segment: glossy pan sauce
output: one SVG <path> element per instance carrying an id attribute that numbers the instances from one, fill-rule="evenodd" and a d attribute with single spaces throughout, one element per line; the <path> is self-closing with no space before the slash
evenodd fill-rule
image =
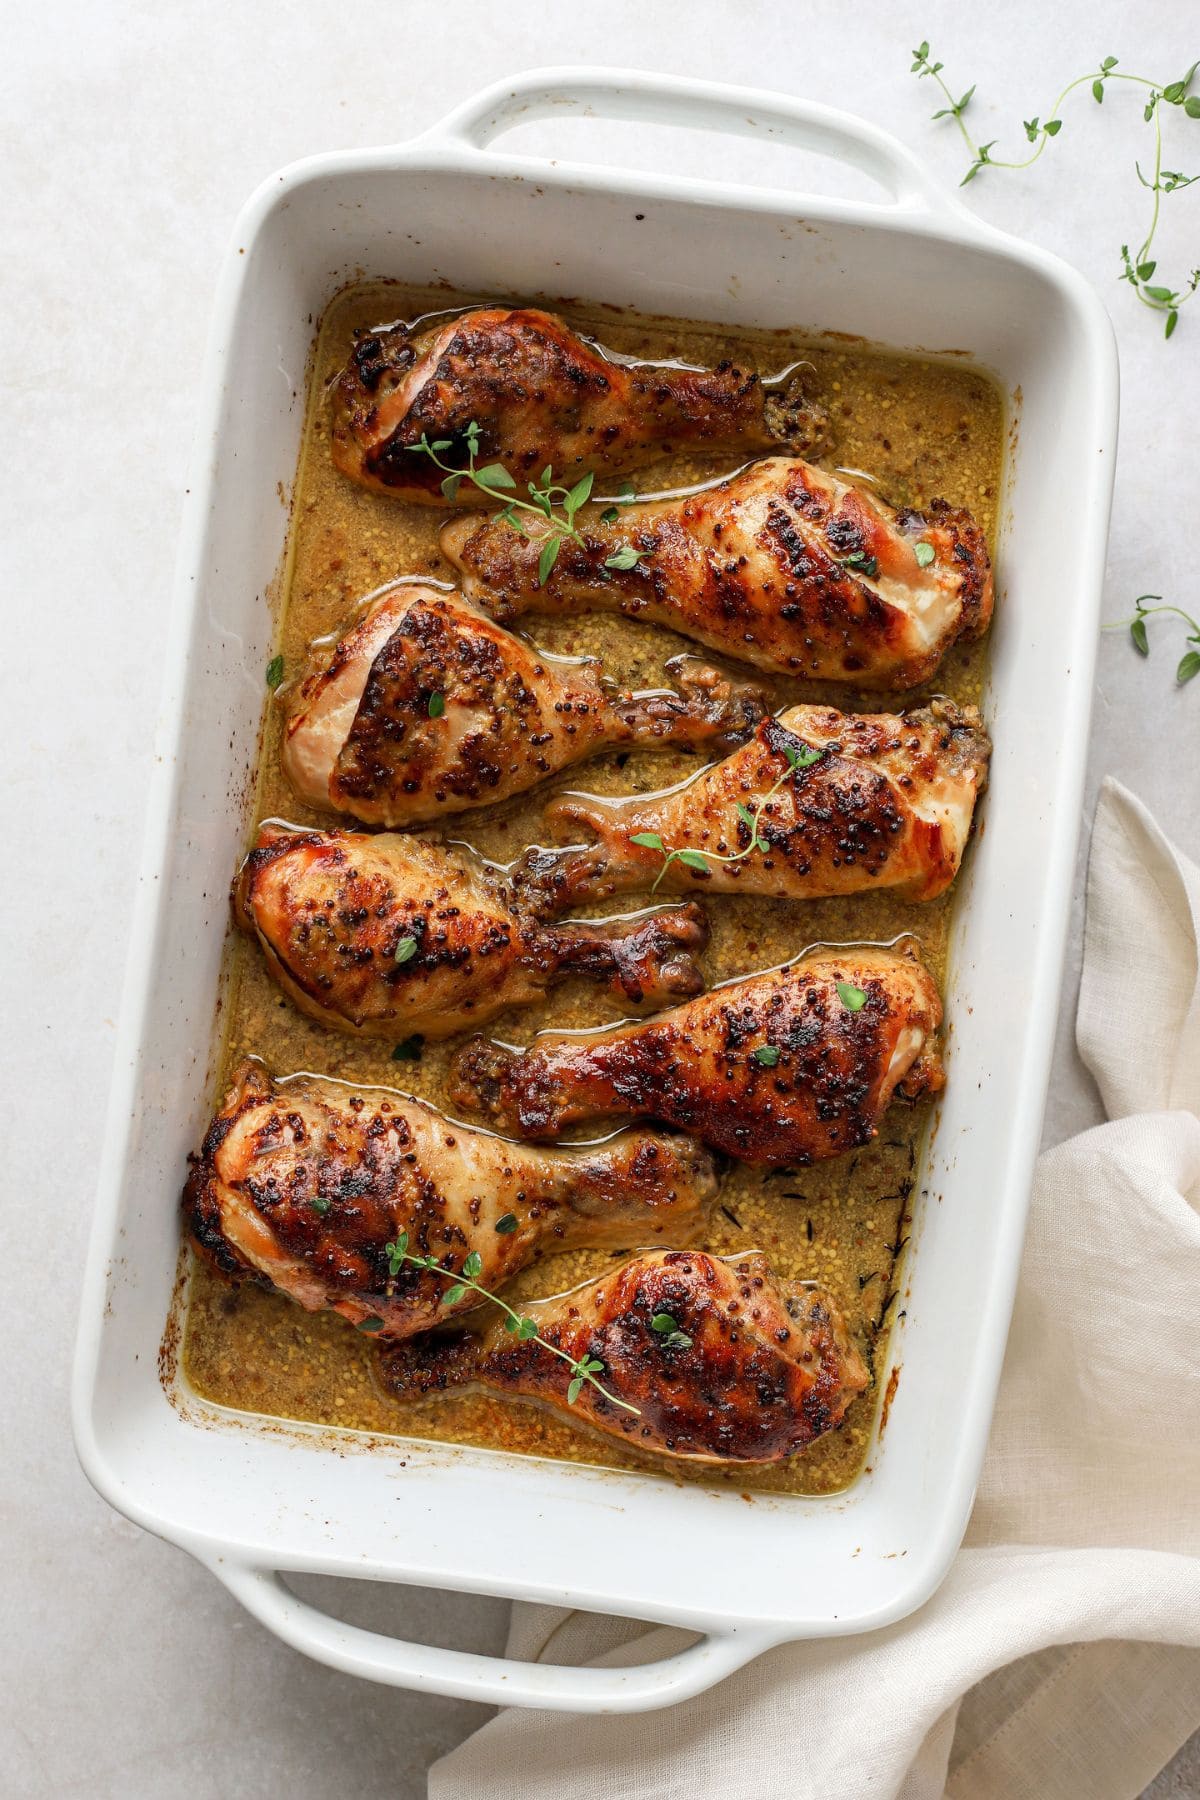
<path id="1" fill-rule="evenodd" d="M 229 1282 L 198 1262 L 191 1270 L 183 1361 L 190 1384 L 206 1399 L 240 1411 L 642 1470 L 772 1492 L 827 1494 L 852 1482 L 865 1459 L 879 1384 L 853 1403 L 843 1426 L 782 1466 L 759 1470 L 671 1468 L 533 1407 L 471 1393 L 400 1405 L 376 1386 L 371 1342 L 333 1315 L 311 1315 L 275 1292 Z M 771 373 L 804 356 L 815 366 L 814 390 L 830 411 L 835 443 L 822 460 L 875 480 L 885 499 L 919 507 L 936 496 L 972 509 L 993 547 L 1003 448 L 1004 407 L 998 389 L 978 371 L 952 359 L 927 361 L 864 349 L 856 343 L 642 317 L 610 308 L 558 304 L 571 323 L 614 349 L 649 358 L 713 363 L 727 357 Z M 703 1247 L 722 1254 L 760 1247 L 783 1275 L 817 1279 L 835 1295 L 870 1365 L 884 1366 L 885 1333 L 905 1305 L 897 1264 L 920 1193 L 920 1146 L 929 1108 L 897 1105 L 873 1144 L 854 1155 L 793 1172 L 735 1168 L 726 1177 Z M 402 573 L 450 579 L 436 543 L 442 514 L 365 491 L 337 473 L 330 462 L 327 385 L 349 354 L 353 331 L 463 303 L 468 297 L 374 282 L 348 288 L 330 304 L 317 337 L 287 554 L 278 587 L 284 689 L 302 666 L 311 639 L 336 629 L 364 595 Z M 238 934 L 230 943 L 219 1082 L 244 1054 L 259 1055 L 274 1074 L 308 1070 L 362 1084 L 389 1084 L 443 1105 L 447 1063 L 463 1039 L 422 1048 L 418 1060 L 394 1060 L 387 1042 L 354 1042 L 302 1018 L 271 983 L 257 948 Z M 706 900 L 713 936 L 703 962 L 710 983 L 779 963 L 817 940 L 886 940 L 912 932 L 936 977 L 942 979 L 952 890 L 936 902 L 917 906 L 884 893 L 804 904 L 718 896 Z M 663 787 L 700 767 L 697 755 L 668 751 L 606 754 L 507 806 L 456 815 L 445 831 L 503 862 L 545 836 L 539 815 L 551 793 L 565 787 L 619 794 Z M 630 687 L 660 686 L 664 661 L 683 650 L 705 653 L 659 627 L 598 615 L 521 621 L 528 635 L 552 652 L 599 655 L 608 674 Z M 900 699 L 777 681 L 777 701 L 813 699 L 868 711 L 908 705 L 935 691 L 964 703 L 978 701 L 987 644 L 952 648 L 934 682 Z M 541 1028 L 592 1025 L 617 1017 L 617 1008 L 585 984 L 566 984 L 537 1008 L 499 1017 L 487 1033 L 523 1045 Z M 338 823 L 297 803 L 278 769 L 283 703 L 267 709 L 251 824 L 276 815 L 304 825 Z M 578 1251 L 544 1258 L 505 1290 L 510 1301 L 557 1292 L 600 1273 L 612 1253 Z M 642 494 L 728 472 L 693 460 L 638 472 L 633 483 Z M 593 911 L 630 911 L 642 901 L 627 897 Z"/>

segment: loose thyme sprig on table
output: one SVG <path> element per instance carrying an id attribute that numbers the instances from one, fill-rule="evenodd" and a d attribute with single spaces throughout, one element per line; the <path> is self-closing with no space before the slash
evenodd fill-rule
<path id="1" fill-rule="evenodd" d="M 671 864 L 676 861 L 695 870 L 706 871 L 709 863 L 734 864 L 743 860 L 756 850 L 766 852 L 770 847 L 760 833 L 761 822 L 766 808 L 773 797 L 796 773 L 813 766 L 825 753 L 804 744 L 797 748 L 785 743 L 781 748 L 789 766 L 752 808 L 738 801 L 736 809 L 739 818 L 749 834 L 747 844 L 737 852 L 724 854 L 683 848 L 670 849 L 658 832 L 635 833 L 630 840 L 633 844 L 658 851 L 665 858 L 650 891 L 657 891 Z"/>
<path id="2" fill-rule="evenodd" d="M 1148 657 L 1150 650 L 1146 619 L 1155 614 L 1172 614 L 1180 618 L 1191 628 L 1184 642 L 1193 647 L 1185 652 L 1176 669 L 1176 684 L 1184 685 L 1200 674 L 1200 623 L 1179 606 L 1162 602 L 1162 595 L 1147 594 L 1137 597 L 1134 616 L 1105 625 L 1104 630 L 1128 628 L 1133 646 L 1141 656 Z"/>
<path id="3" fill-rule="evenodd" d="M 535 1341 L 569 1366 L 571 1373 L 567 1394 L 568 1404 L 574 1404 L 585 1384 L 593 1386 L 610 1403 L 636 1416 L 641 1416 L 641 1409 L 618 1398 L 596 1378 L 604 1372 L 604 1362 L 590 1355 L 574 1358 L 541 1336 L 533 1319 L 518 1313 L 499 1297 L 480 1284 L 477 1278 L 482 1268 L 482 1258 L 477 1251 L 469 1252 L 460 1271 L 446 1270 L 435 1257 L 412 1254 L 408 1251 L 409 1237 L 405 1231 L 384 1246 L 390 1275 L 395 1279 L 406 1264 L 435 1275 L 451 1283 L 442 1300 L 444 1307 L 456 1304 L 469 1289 L 497 1306 L 505 1316 L 505 1327 L 521 1341 Z M 509 1213 L 495 1227 L 507 1234 L 516 1228 L 516 1218 Z"/>
<path id="4" fill-rule="evenodd" d="M 1144 121 L 1155 126 L 1153 178 L 1149 180 L 1135 161 L 1139 182 L 1154 195 L 1149 226 L 1136 252 L 1121 244 L 1122 279 L 1130 283 L 1145 306 L 1165 316 L 1164 336 L 1171 338 L 1178 321 L 1179 309 L 1200 287 L 1200 267 L 1192 270 L 1187 280 L 1178 290 L 1155 280 L 1157 261 L 1149 255 L 1160 219 L 1161 198 L 1200 179 L 1162 168 L 1161 106 L 1177 106 L 1188 118 L 1200 119 L 1200 96 L 1188 92 L 1200 63 L 1195 62 L 1182 78 L 1165 84 L 1119 70 L 1117 57 L 1105 57 L 1097 68 L 1071 81 L 1061 92 L 1043 122 L 1039 116 L 1023 121 L 1026 140 L 1035 147 L 1024 159 L 1008 160 L 991 155 L 997 139 L 981 145 L 975 141 L 963 120 L 977 90 L 974 84 L 957 100 L 942 75 L 944 64 L 932 60 L 929 42 L 924 40 L 914 52 L 911 72 L 921 78 L 932 77 L 949 103 L 931 116 L 936 120 L 952 118 L 972 158 L 960 185 L 966 185 L 985 168 L 1020 170 L 1038 162 L 1050 140 L 1062 131 L 1061 107 L 1076 90 L 1089 84 L 1094 101 L 1102 105 L 1108 81 L 1128 82 L 1149 90 L 1143 112 Z"/>
<path id="5" fill-rule="evenodd" d="M 555 482 L 552 465 L 547 465 L 539 482 L 527 482 L 527 498 L 509 497 L 499 517 L 527 537 L 531 536 L 521 517 L 522 512 L 548 522 L 552 530 L 545 538 L 539 559 L 538 586 L 544 586 L 558 559 L 563 543 L 569 540 L 583 546 L 585 540 L 575 523 L 577 513 L 590 497 L 595 477 L 591 471 L 569 488 Z M 453 501 L 465 479 L 490 498 L 503 499 L 518 484 L 500 461 L 480 467 L 476 465 L 481 429 L 473 419 L 462 434 L 468 457 L 467 468 L 456 468 L 442 460 L 440 452 L 454 448 L 454 438 L 430 440 L 425 432 L 418 443 L 406 447 L 411 452 L 425 454 L 445 475 L 440 488 L 447 499 Z M 605 561 L 604 568 L 623 570 L 635 566 L 642 554 L 631 545 L 624 546 Z M 609 507 L 602 516 L 607 521 L 617 516 L 617 508 Z M 631 489 L 622 493 L 622 504 L 635 497 Z"/>

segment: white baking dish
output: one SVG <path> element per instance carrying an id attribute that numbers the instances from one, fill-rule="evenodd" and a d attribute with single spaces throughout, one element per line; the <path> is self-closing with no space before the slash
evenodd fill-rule
<path id="1" fill-rule="evenodd" d="M 938 192 L 906 150 L 871 126 L 824 108 L 771 95 L 637 73 L 568 70 L 532 73 L 483 94 L 411 145 L 301 162 L 265 183 L 243 212 L 219 289 L 196 462 L 185 518 L 155 784 L 86 1283 L 74 1388 L 76 1442 L 88 1476 L 117 1509 L 204 1560 L 257 1617 L 294 1645 L 344 1671 L 479 1700 L 581 1709 L 646 1709 L 692 1695 L 781 1640 L 882 1627 L 922 1604 L 945 1574 L 967 1522 L 1001 1363 L 1047 1080 L 1077 834 L 1116 430 L 1117 370 L 1109 322 L 1090 288 L 1057 260 L 996 234 Z M 265 599 L 288 523 L 275 491 L 294 477 L 313 322 L 338 286 L 359 271 L 503 297 L 558 293 L 731 323 L 839 330 L 897 346 L 963 352 L 998 375 L 1013 405 L 988 708 L 996 743 L 986 820 L 959 894 L 948 998 L 950 1077 L 924 1172 L 904 1309 L 890 1352 L 901 1373 L 886 1432 L 852 1490 L 829 1500 L 759 1497 L 464 1449 L 258 1425 L 222 1415 L 159 1373 L 159 1348 L 180 1252 L 176 1194 L 210 1108 L 211 1045 L 230 874 L 241 847 L 273 625 Z M 293 1596 L 279 1571 L 320 1571 L 565 1603 L 693 1627 L 702 1640 L 670 1661 L 620 1671 L 531 1666 L 397 1641 L 338 1623 Z M 797 144 L 865 170 L 885 192 L 872 204 L 491 153 L 488 140 L 517 121 L 566 110 L 680 124 Z"/>

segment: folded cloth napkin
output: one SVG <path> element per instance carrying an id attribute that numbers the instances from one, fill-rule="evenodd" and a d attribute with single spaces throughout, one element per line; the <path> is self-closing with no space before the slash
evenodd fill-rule
<path id="1" fill-rule="evenodd" d="M 651 1715 L 586 1717 L 511 1710 L 499 1715 L 432 1769 L 432 1800 L 761 1800 L 774 1794 L 830 1800 L 1130 1800 L 1200 1722 L 1200 1412 L 1196 1369 L 1200 1327 L 1200 871 L 1170 845 L 1139 801 L 1109 780 L 1098 803 L 1090 859 L 1078 1046 L 1098 1085 L 1110 1121 L 1042 1155 L 1037 1170 L 1022 1276 L 988 1453 L 966 1542 L 938 1594 L 913 1617 L 876 1634 L 779 1648 L 700 1698 Z M 623 1666 L 667 1655 L 691 1639 L 671 1628 L 521 1605 L 515 1607 L 508 1653 L 526 1659 Z"/>

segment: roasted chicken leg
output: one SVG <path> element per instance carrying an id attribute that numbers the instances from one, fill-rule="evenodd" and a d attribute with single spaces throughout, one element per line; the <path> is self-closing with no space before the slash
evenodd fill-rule
<path id="1" fill-rule="evenodd" d="M 937 701 L 904 715 L 848 715 L 815 706 L 797 706 L 763 723 L 750 743 L 676 787 L 660 793 L 613 799 L 570 793 L 553 802 L 546 816 L 556 824 L 582 823 L 597 835 L 594 846 L 528 851 L 515 872 L 522 894 L 545 911 L 650 887 L 679 892 L 737 893 L 803 900 L 893 887 L 915 901 L 930 900 L 945 890 L 959 869 L 976 801 L 986 782 L 990 744 L 977 710 Z"/>
<path id="2" fill-rule="evenodd" d="M 727 363 L 712 369 L 638 361 L 605 351 L 552 314 L 527 308 L 484 307 L 449 317 L 438 316 L 362 334 L 334 391 L 332 447 L 336 466 L 360 483 L 405 500 L 445 506 L 444 469 L 416 449 L 423 437 L 439 445 L 442 462 L 466 467 L 462 438 L 472 423 L 479 428 L 479 466 L 501 463 L 521 489 L 550 465 L 557 481 L 572 484 L 589 471 L 599 478 L 645 465 L 673 452 L 698 448 L 709 454 L 749 455 L 779 447 L 810 454 L 824 435 L 825 415 L 805 394 L 802 376 L 791 370 L 773 381 Z M 465 483 L 451 501 L 478 505 L 478 490 Z"/>
<path id="3" fill-rule="evenodd" d="M 598 1031 L 541 1035 L 522 1053 L 476 1038 L 458 1054 L 454 1092 L 456 1102 L 484 1112 L 499 1127 L 536 1139 L 554 1139 L 576 1123 L 618 1117 L 652 1118 L 689 1130 L 713 1147 L 751 1163 L 804 1165 L 861 1146 L 876 1135 L 880 1119 L 895 1092 L 914 1098 L 939 1090 L 944 1080 L 936 1039 L 942 1008 L 934 981 L 914 954 L 855 946 L 811 953 L 780 969 L 728 983 L 647 1021 Z"/>
<path id="4" fill-rule="evenodd" d="M 290 709 L 283 745 L 284 770 L 299 796 L 315 807 L 332 808 L 374 825 L 403 826 L 476 807 L 494 804 L 605 748 L 659 743 L 727 747 L 745 738 L 767 711 L 759 689 L 733 680 L 689 657 L 675 659 L 678 690 L 620 693 L 592 660 L 554 656 L 499 628 L 458 596 L 423 585 L 401 583 L 375 599 L 333 648 L 319 642 Z"/>
<path id="5" fill-rule="evenodd" d="M 595 1282 L 554 1298 L 523 1305 L 522 1312 L 536 1323 L 538 1337 L 519 1338 L 498 1321 L 484 1332 L 399 1345 L 381 1355 L 381 1379 L 391 1392 L 406 1400 L 466 1385 L 480 1385 L 508 1397 L 548 1404 L 641 1450 L 692 1462 L 767 1464 L 794 1454 L 840 1423 L 850 1402 L 868 1383 L 867 1370 L 832 1299 L 817 1286 L 777 1276 L 759 1252 L 731 1259 L 676 1249 L 635 1256 Z M 610 1398 L 588 1380 L 568 1399 L 574 1370 L 586 1359 Z"/>
<path id="6" fill-rule="evenodd" d="M 305 831 L 268 821 L 234 881 L 234 920 L 259 941 L 272 975 L 300 1010 L 327 1026 L 361 1036 L 445 1036 L 485 1021 L 503 1009 L 535 1003 L 556 982 L 576 974 L 601 983 L 626 1003 L 660 1005 L 701 991 L 704 980 L 692 956 L 708 939 L 703 913 L 693 905 L 658 910 L 634 919 L 545 925 L 514 905 L 502 871 L 463 850 L 456 857 L 441 845 L 408 835 Z"/>
<path id="7" fill-rule="evenodd" d="M 453 520 L 442 529 L 442 551 L 461 572 L 465 593 L 502 622 L 528 611 L 609 610 L 663 624 L 721 652 L 785 675 L 852 683 L 859 688 L 903 690 L 929 678 L 952 643 L 984 632 L 992 610 L 992 578 L 984 535 L 968 513 L 936 500 L 923 512 L 894 509 L 876 496 L 799 460 L 771 457 L 712 487 L 677 498 L 628 506 L 611 522 L 593 508 L 576 518 L 585 542 L 565 540 L 545 585 L 538 583 L 544 529 L 530 520 L 526 537 L 501 518 L 482 513 Z M 611 566 L 620 553 L 636 558 L 629 567 Z"/>
<path id="8" fill-rule="evenodd" d="M 430 1271 L 401 1264 L 394 1273 L 385 1247 L 406 1232 L 408 1250 L 457 1272 L 474 1252 L 480 1284 L 492 1291 L 543 1252 L 574 1246 L 617 1247 L 664 1234 L 685 1241 L 696 1233 L 717 1185 L 710 1157 L 687 1139 L 631 1130 L 601 1144 L 551 1151 L 515 1144 L 450 1120 L 427 1105 L 381 1087 L 361 1091 L 306 1075 L 275 1081 L 255 1062 L 241 1066 L 193 1164 L 184 1192 L 184 1210 L 195 1245 L 226 1273 L 258 1276 L 310 1310 L 333 1309 L 357 1325 L 402 1338 L 480 1303 L 470 1288 L 453 1297 L 453 1285 Z"/>

